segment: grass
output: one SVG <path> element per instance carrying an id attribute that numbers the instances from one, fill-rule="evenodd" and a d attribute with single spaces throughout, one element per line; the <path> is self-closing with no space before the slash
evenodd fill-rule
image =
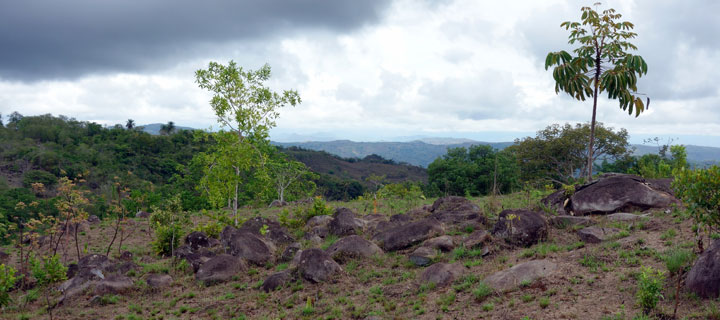
<path id="1" fill-rule="evenodd" d="M 523 250 L 520 257 L 527 258 L 535 257 L 540 258 L 544 258 L 551 253 L 555 253 L 560 251 L 560 248 L 556 244 L 552 243 L 540 243 L 532 247 L 524 250 Z"/>
<path id="2" fill-rule="evenodd" d="M 479 281 L 476 287 L 472 292 L 473 296 L 474 296 L 475 300 L 480 301 L 480 302 L 484 300 L 490 295 L 493 293 L 493 289 L 483 282 Z"/>

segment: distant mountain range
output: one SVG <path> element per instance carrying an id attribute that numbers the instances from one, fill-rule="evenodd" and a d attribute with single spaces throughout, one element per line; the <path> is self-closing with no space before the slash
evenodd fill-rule
<path id="1" fill-rule="evenodd" d="M 137 130 L 138 129 L 153 135 L 158 135 L 160 134 L 160 130 L 163 125 L 166 125 L 163 123 L 153 123 L 151 124 L 136 126 Z M 175 129 L 176 131 L 183 130 L 194 130 L 194 128 L 181 126 L 176 126 Z"/>
<path id="2" fill-rule="evenodd" d="M 368 155 L 375 154 L 387 159 L 419 166 L 426 167 L 437 158 L 446 154 L 448 148 L 467 147 L 474 145 L 488 145 L 499 150 L 513 144 L 513 142 L 485 142 L 466 139 L 440 138 L 425 139 L 407 142 L 357 142 L 346 140 L 299 142 L 273 142 L 273 144 L 285 147 L 294 146 L 311 150 L 323 151 L 346 158 L 363 158 Z M 686 145 L 689 163 L 704 165 L 720 163 L 720 148 L 690 145 Z M 632 145 L 635 149 L 634 155 L 641 155 L 658 152 L 658 146 Z"/>

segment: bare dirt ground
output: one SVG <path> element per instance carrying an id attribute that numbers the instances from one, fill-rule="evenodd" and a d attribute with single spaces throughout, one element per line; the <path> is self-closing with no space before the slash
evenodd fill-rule
<path id="1" fill-rule="evenodd" d="M 497 240 L 493 252 L 483 258 L 457 250 L 441 254 L 437 262 L 460 262 L 466 267 L 465 277 L 444 288 L 421 286 L 417 279 L 424 269 L 410 263 L 407 256 L 413 249 L 388 253 L 365 260 L 356 260 L 343 264 L 343 275 L 327 283 L 314 284 L 304 281 L 297 281 L 274 292 L 266 293 L 259 289 L 264 279 L 273 272 L 286 268 L 288 264 L 279 264 L 266 268 L 256 267 L 228 282 L 208 287 L 195 281 L 192 271 L 173 267 L 172 259 L 156 257 L 151 248 L 152 236 L 146 219 L 134 219 L 134 232 L 123 244 L 123 249 L 132 252 L 139 271 L 132 274 L 136 289 L 127 294 L 94 298 L 89 294 L 65 303 L 53 309 L 54 319 L 631 319 L 642 312 L 636 302 L 636 277 L 643 265 L 666 271 L 662 256 L 665 251 L 676 246 L 692 249 L 696 246 L 690 219 L 680 210 L 657 210 L 641 221 L 632 223 L 613 223 L 600 216 L 592 216 L 598 225 L 618 228 L 624 230 L 617 238 L 597 244 L 581 243 L 574 228 L 551 228 L 548 241 L 529 248 L 511 248 Z M 560 267 L 555 274 L 506 293 L 493 293 L 486 297 L 475 292 L 481 280 L 493 273 L 533 259 L 549 259 Z M 31 319 L 48 318 L 44 296 L 28 299 L 26 290 L 10 293 L 14 303 L 0 314 L 0 319 Z M 680 319 L 718 319 L 720 302 L 699 298 L 681 290 L 678 314 Z M 103 253 L 112 236 L 112 220 L 87 227 L 80 235 L 81 249 L 88 242 L 87 253 Z M 674 280 L 665 280 L 664 297 L 650 316 L 659 319 L 670 318 L 674 304 Z M 173 278 L 173 284 L 167 288 L 155 290 L 148 288 L 143 279 L 151 272 L 169 273 Z M 65 261 L 77 261 L 74 243 L 66 243 Z M 280 209 L 261 210 L 260 214 L 274 216 Z M 450 233 L 457 241 L 464 236 L 464 230 Z M 15 248 L 5 247 L 5 251 L 11 254 L 10 265 L 14 260 Z M 118 256 L 118 250 L 114 248 L 110 256 Z M 362 215 L 364 209 L 356 206 L 356 210 Z M 473 199 L 482 206 L 484 199 Z M 60 295 L 53 292 L 52 299 L 58 299 Z"/>

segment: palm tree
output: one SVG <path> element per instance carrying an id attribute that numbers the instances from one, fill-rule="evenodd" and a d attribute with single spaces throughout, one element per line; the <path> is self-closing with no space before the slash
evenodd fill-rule
<path id="1" fill-rule="evenodd" d="M 135 128 L 135 124 L 134 120 L 130 119 L 128 119 L 125 126 L 128 130 L 131 130 Z"/>
<path id="2" fill-rule="evenodd" d="M 173 121 L 169 121 L 167 124 L 163 124 L 160 129 L 160 134 L 163 135 L 167 135 L 172 134 L 175 130 L 175 126 Z"/>

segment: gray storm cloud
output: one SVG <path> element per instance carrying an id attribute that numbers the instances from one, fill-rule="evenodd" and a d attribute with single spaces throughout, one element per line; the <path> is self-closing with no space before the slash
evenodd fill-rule
<path id="1" fill-rule="evenodd" d="M 327 29 L 337 32 L 348 31 L 376 21 L 387 4 L 386 0 L 327 0 L 319 1 L 244 0 L 238 1 L 210 0 L 206 1 L 186 0 L 115 0 L 111 1 L 77 0 L 60 1 L 46 0 L 0 1 L 0 79 L 21 81 L 70 79 L 90 74 L 100 73 L 157 70 L 169 67 L 178 60 L 192 56 L 199 47 L 234 41 L 266 40 L 272 37 L 290 36 L 302 30 L 313 29 Z"/>

